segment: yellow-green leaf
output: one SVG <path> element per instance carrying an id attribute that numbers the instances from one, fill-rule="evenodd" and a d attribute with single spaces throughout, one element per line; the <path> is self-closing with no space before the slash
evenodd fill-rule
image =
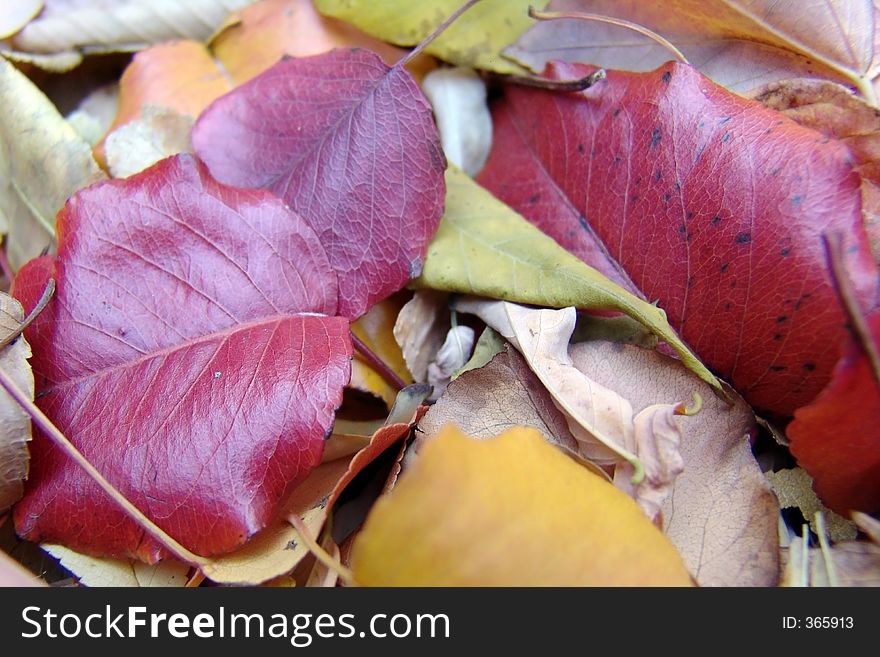
<path id="1" fill-rule="evenodd" d="M 689 586 L 692 579 L 670 541 L 645 517 L 630 498 L 547 443 L 535 429 L 515 428 L 493 439 L 476 441 L 449 426 L 423 448 L 415 462 L 402 476 L 395 489 L 376 503 L 354 545 L 351 562 L 357 584 L 377 586 Z"/>
<path id="2" fill-rule="evenodd" d="M 500 51 L 517 40 L 534 21 L 528 17 L 528 9 L 531 4 L 542 8 L 546 3 L 533 0 L 483 0 L 469 9 L 429 46 L 426 52 L 451 63 L 507 74 L 526 74 L 528 70 L 501 56 Z M 430 34 L 449 16 L 463 4 L 465 0 L 424 0 L 417 2 L 410 0 L 315 0 L 315 4 L 321 13 L 343 20 L 378 38 L 401 46 L 414 46 Z"/>
<path id="3" fill-rule="evenodd" d="M 567 251 L 460 171 L 450 167 L 446 173 L 446 210 L 434 239 L 430 245 L 421 277 L 416 282 L 418 286 L 548 307 L 575 307 L 621 311 L 635 319 L 676 350 L 685 365 L 715 389 L 721 391 L 720 383 L 691 352 L 670 326 L 663 310 L 634 296 Z"/>
<path id="4" fill-rule="evenodd" d="M 0 138 L 0 225 L 6 224 L 8 257 L 15 270 L 54 242 L 55 217 L 69 196 L 79 189 L 103 177 L 91 154 L 91 148 L 62 116 L 51 102 L 32 82 L 5 59 L 0 58 Z"/>

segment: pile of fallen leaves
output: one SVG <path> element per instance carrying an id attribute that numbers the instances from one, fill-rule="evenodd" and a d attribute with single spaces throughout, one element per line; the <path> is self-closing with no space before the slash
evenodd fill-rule
<path id="1" fill-rule="evenodd" d="M 483 0 L 460 7 L 460 0 L 200 0 L 183 4 L 144 0 L 35 0 L 0 5 L 0 234 L 3 238 L 0 322 L 0 582 L 35 581 L 21 565 L 58 584 L 168 586 L 213 584 L 335 585 L 880 585 L 880 420 L 880 81 L 874 4 L 857 0 L 616 2 L 601 0 Z"/>

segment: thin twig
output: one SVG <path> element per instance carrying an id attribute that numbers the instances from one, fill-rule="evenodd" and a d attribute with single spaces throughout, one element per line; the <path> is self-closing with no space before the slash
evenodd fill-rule
<path id="1" fill-rule="evenodd" d="M 358 354 L 374 371 L 381 376 L 384 381 L 398 392 L 408 385 L 380 358 L 352 331 L 350 333 L 353 345 Z"/>
<path id="2" fill-rule="evenodd" d="M 575 12 L 541 12 L 529 7 L 529 17 L 540 20 L 575 19 L 611 24 L 634 31 L 654 41 L 668 50 L 678 59 L 685 64 L 689 63 L 685 56 L 667 39 L 646 27 L 626 20 L 598 14 Z"/>
<path id="3" fill-rule="evenodd" d="M 20 325 L 17 329 L 0 341 L 0 350 L 1 350 L 16 340 L 38 315 L 43 311 L 53 295 L 55 290 L 55 280 L 50 278 L 47 282 L 46 286 L 40 299 L 24 321 Z"/>
<path id="4" fill-rule="evenodd" d="M 880 385 L 880 354 L 877 347 L 845 268 L 843 246 L 843 235 L 837 231 L 833 233 L 823 233 L 822 238 L 833 283 L 835 287 L 854 332 L 870 364 L 875 379 Z"/>
<path id="5" fill-rule="evenodd" d="M 323 564 L 329 569 L 338 574 L 340 578 L 348 585 L 354 584 L 354 579 L 352 571 L 336 559 L 326 552 L 324 548 L 320 546 L 298 515 L 294 513 L 287 516 L 287 520 L 296 531 L 305 545 L 310 550 L 317 560 Z"/>
<path id="6" fill-rule="evenodd" d="M 418 55 L 456 20 L 466 11 L 481 0 L 469 0 L 452 14 L 437 28 L 408 54 L 397 62 L 396 66 L 403 67 Z"/>
<path id="7" fill-rule="evenodd" d="M 606 71 L 603 69 L 599 69 L 582 78 L 570 80 L 550 80 L 545 78 L 511 75 L 503 76 L 504 81 L 522 86 L 526 86 L 544 89 L 553 91 L 570 92 L 577 92 L 585 90 L 591 87 L 599 81 L 606 78 Z"/>
<path id="8" fill-rule="evenodd" d="M 818 511 L 815 515 L 816 532 L 818 537 L 821 552 L 825 564 L 826 574 L 828 578 L 828 583 L 830 587 L 839 587 L 839 581 L 833 559 L 832 551 L 828 539 L 824 515 L 822 511 Z"/>
<path id="9" fill-rule="evenodd" d="M 123 511 L 176 558 L 189 564 L 201 568 L 210 563 L 210 561 L 189 551 L 154 523 L 136 507 L 98 471 L 39 408 L 31 401 L 2 368 L 0 368 L 0 384 L 9 394 L 30 416 L 37 427 L 63 452 L 82 468 Z"/>

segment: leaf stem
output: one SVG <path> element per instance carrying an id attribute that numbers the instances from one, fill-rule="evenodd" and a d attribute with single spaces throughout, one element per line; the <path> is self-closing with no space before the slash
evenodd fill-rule
<path id="1" fill-rule="evenodd" d="M 833 283 L 856 336 L 870 364 L 876 382 L 880 385 L 880 354 L 855 293 L 846 271 L 844 260 L 843 235 L 838 232 L 821 234 Z"/>
<path id="2" fill-rule="evenodd" d="M 677 404 L 674 413 L 675 415 L 688 416 L 695 416 L 701 411 L 703 403 L 702 397 L 697 391 L 692 392 L 693 398 L 693 404 L 689 408 L 682 403 Z"/>
<path id="3" fill-rule="evenodd" d="M 570 92 L 577 92 L 585 90 L 591 87 L 599 81 L 606 78 L 606 71 L 603 69 L 599 69 L 582 78 L 570 80 L 551 80 L 544 78 L 512 75 L 504 76 L 505 80 L 514 84 L 544 89 L 553 91 Z"/>
<path id="4" fill-rule="evenodd" d="M 330 555 L 312 536 L 310 532 L 301 519 L 295 513 L 288 516 L 287 520 L 296 531 L 305 545 L 319 561 L 329 569 L 338 574 L 340 578 L 348 585 L 354 584 L 354 577 L 352 571 Z"/>
<path id="5" fill-rule="evenodd" d="M 815 515 L 815 526 L 825 566 L 829 586 L 835 588 L 840 586 L 833 558 L 833 554 L 828 540 L 824 514 L 822 511 L 817 511 Z"/>
<path id="6" fill-rule="evenodd" d="M 379 374 L 384 381 L 398 392 L 408 385 L 399 377 L 396 372 L 380 358 L 352 331 L 350 332 L 352 343 L 359 356 L 373 369 Z"/>
<path id="7" fill-rule="evenodd" d="M 428 36 L 424 39 L 411 51 L 407 55 L 397 62 L 396 66 L 403 67 L 416 57 L 456 20 L 465 12 L 481 0 L 468 0 L 465 4 L 460 7 L 446 19 Z"/>
<path id="8" fill-rule="evenodd" d="M 529 7 L 529 17 L 538 20 L 577 19 L 610 24 L 634 31 L 654 41 L 668 50 L 683 63 L 688 64 L 689 62 L 680 50 L 664 37 L 644 26 L 626 20 L 598 14 L 577 12 L 544 12 L 535 10 L 534 7 Z"/>
<path id="9" fill-rule="evenodd" d="M 124 512 L 175 557 L 180 560 L 200 568 L 208 565 L 210 561 L 189 551 L 164 531 L 135 506 L 99 472 L 36 405 L 31 401 L 2 368 L 0 368 L 0 384 L 6 391 L 30 416 L 37 427 L 64 453 L 85 470 L 107 495 L 122 508 Z"/>
<path id="10" fill-rule="evenodd" d="M 55 290 L 55 280 L 50 278 L 47 282 L 46 286 L 40 299 L 24 321 L 20 325 L 17 329 L 0 341 L 0 350 L 1 350 L 16 340 L 37 316 L 43 311 L 53 295 Z"/>

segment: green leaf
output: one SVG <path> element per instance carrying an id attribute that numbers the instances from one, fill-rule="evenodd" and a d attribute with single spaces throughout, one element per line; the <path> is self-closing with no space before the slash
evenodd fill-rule
<path id="1" fill-rule="evenodd" d="M 635 319 L 676 350 L 684 364 L 723 396 L 723 391 L 719 382 L 685 345 L 669 324 L 663 310 L 634 296 L 570 253 L 459 170 L 450 167 L 446 173 L 446 210 L 436 235 L 429 248 L 422 275 L 414 282 L 417 286 L 547 307 L 574 307 L 620 311 Z"/>
<path id="2" fill-rule="evenodd" d="M 530 4 L 540 9 L 547 3 L 533 0 L 483 0 L 467 11 L 427 48 L 426 52 L 451 63 L 506 74 L 527 75 L 528 70 L 503 57 L 499 52 L 519 38 L 534 22 L 527 14 Z M 463 4 L 464 0 L 384 0 L 380 3 L 373 0 L 315 0 L 315 5 L 321 13 L 343 20 L 380 39 L 402 46 L 414 46 L 430 34 L 449 16 Z"/>

